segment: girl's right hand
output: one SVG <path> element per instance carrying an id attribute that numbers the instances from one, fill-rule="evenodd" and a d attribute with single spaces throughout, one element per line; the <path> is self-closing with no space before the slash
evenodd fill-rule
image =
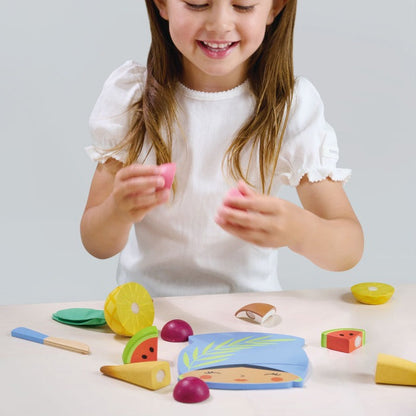
<path id="1" fill-rule="evenodd" d="M 160 170 L 159 166 L 147 165 L 134 164 L 119 169 L 115 175 L 114 180 L 113 189 L 109 197 L 112 203 L 115 215 L 122 221 L 126 221 L 131 224 L 141 221 L 148 212 L 155 207 L 168 201 L 170 194 L 170 189 L 163 189 L 165 182 Z"/>
<path id="2" fill-rule="evenodd" d="M 149 211 L 159 205 L 168 201 L 170 194 L 170 189 L 163 189 L 164 181 L 160 166 L 134 164 L 126 167 L 120 162 L 114 159 L 110 159 L 106 162 L 98 165 L 93 177 L 87 202 L 80 224 L 82 242 L 89 253 L 99 258 L 107 258 L 119 253 L 125 245 L 132 225 L 142 220 Z"/>

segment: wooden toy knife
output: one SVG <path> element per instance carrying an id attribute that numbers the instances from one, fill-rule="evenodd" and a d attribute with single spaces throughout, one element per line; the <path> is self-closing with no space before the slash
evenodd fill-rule
<path id="1" fill-rule="evenodd" d="M 76 341 L 68 340 L 60 338 L 50 337 L 49 336 L 24 327 L 19 327 L 12 330 L 11 335 L 15 337 L 35 342 L 68 350 L 76 352 L 83 354 L 89 354 L 89 346 L 85 344 Z"/>

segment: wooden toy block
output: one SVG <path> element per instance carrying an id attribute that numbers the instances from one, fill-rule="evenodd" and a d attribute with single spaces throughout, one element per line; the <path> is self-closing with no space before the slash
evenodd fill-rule
<path id="1" fill-rule="evenodd" d="M 401 385 L 416 386 L 416 363 L 395 356 L 384 354 L 379 354 L 378 356 L 375 377 L 375 383 Z"/>
<path id="2" fill-rule="evenodd" d="M 359 348 L 365 344 L 365 332 L 363 329 L 349 328 L 338 328 L 340 329 L 335 329 L 324 331 L 321 336 L 321 343 L 322 347 L 323 347 L 341 352 L 349 353 Z"/>
<path id="3" fill-rule="evenodd" d="M 123 363 L 126 364 L 136 362 L 157 361 L 158 343 L 158 329 L 154 326 L 150 326 L 141 330 L 134 335 L 129 341 L 126 345 L 122 355 Z"/>
<path id="4" fill-rule="evenodd" d="M 169 363 L 165 361 L 155 361 L 149 362 L 139 362 L 121 365 L 105 366 L 101 367 L 100 370 L 105 375 L 121 380 L 152 390 L 157 390 L 170 384 L 171 378 Z"/>

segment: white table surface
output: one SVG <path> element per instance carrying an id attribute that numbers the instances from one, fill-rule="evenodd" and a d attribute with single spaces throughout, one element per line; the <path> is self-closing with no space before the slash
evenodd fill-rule
<path id="1" fill-rule="evenodd" d="M 174 401 L 173 393 L 177 375 L 176 363 L 179 352 L 187 343 L 168 343 L 159 338 L 158 359 L 170 362 L 173 383 L 163 389 L 152 391 L 102 375 L 99 370 L 101 366 L 122 364 L 122 353 L 128 338 L 117 336 L 106 327 L 97 329 L 68 326 L 52 320 L 51 315 L 58 310 L 74 307 L 86 307 L 103 309 L 104 301 L 0 306 L 0 415 L 86 415 L 90 416 L 167 415 L 219 416 L 224 415 L 338 415 L 416 416 L 416 388 L 407 386 L 379 385 L 374 382 L 374 377 L 378 353 L 390 354 L 416 362 L 416 284 L 397 287 L 391 300 L 386 304 L 374 306 L 357 303 L 348 288 L 338 289 L 197 296 L 154 299 L 155 311 L 155 324 L 159 330 L 171 319 L 183 319 L 190 323 L 195 334 L 234 331 L 269 332 L 298 336 L 305 339 L 305 349 L 311 364 L 310 374 L 302 388 L 267 390 L 211 390 L 209 400 L 196 404 L 185 404 Z M 347 327 L 361 328 L 367 331 L 367 344 L 349 354 L 320 347 L 321 331 Z M 25 326 L 51 336 L 81 341 L 90 346 L 91 355 L 84 355 L 15 338 L 9 334 L 17 326 Z M 265 327 L 234 317 L 234 313 L 242 306 L 253 302 L 266 302 L 276 306 L 279 317 L 277 324 L 271 327 Z"/>

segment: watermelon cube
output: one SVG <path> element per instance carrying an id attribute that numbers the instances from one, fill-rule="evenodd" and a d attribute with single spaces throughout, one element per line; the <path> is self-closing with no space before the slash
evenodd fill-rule
<path id="1" fill-rule="evenodd" d="M 321 338 L 321 346 L 329 349 L 347 353 L 349 353 L 359 348 L 365 344 L 365 332 L 363 329 L 351 328 L 340 328 L 336 329 L 328 330 L 322 333 Z"/>

